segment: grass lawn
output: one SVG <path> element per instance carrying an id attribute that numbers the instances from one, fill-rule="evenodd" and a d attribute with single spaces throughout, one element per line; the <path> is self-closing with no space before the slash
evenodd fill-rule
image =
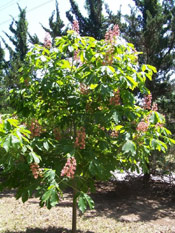
<path id="1" fill-rule="evenodd" d="M 110 182 L 97 184 L 97 192 L 92 195 L 95 202 L 95 210 L 89 210 L 82 216 L 79 212 L 77 226 L 78 232 L 87 233 L 171 233 L 175 232 L 175 187 L 171 187 L 168 184 L 151 181 L 148 185 L 143 185 L 143 181 L 138 180 L 127 182 Z M 32 198 L 23 204 L 21 200 L 15 200 L 14 196 L 14 192 L 7 192 L 0 193 L 0 233 L 48 233 L 64 233 L 71 232 L 71 211 L 72 198 L 71 193 L 67 192 L 64 199 L 59 205 L 48 211 L 45 207 L 41 209 L 38 204 L 39 200 L 35 198 Z"/>

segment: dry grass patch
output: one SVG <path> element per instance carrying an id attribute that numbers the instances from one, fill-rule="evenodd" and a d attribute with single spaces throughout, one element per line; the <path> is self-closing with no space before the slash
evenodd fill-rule
<path id="1" fill-rule="evenodd" d="M 152 182 L 147 187 L 138 181 L 136 182 L 112 182 L 100 184 L 97 184 L 97 193 L 92 195 L 96 205 L 94 210 L 88 210 L 83 216 L 79 213 L 77 226 L 78 232 L 85 233 L 171 233 L 175 232 L 175 205 L 173 199 L 175 195 L 174 188 L 170 188 L 168 184 L 164 184 Z M 71 232 L 71 222 L 72 208 L 71 210 L 72 198 L 71 193 L 67 192 L 63 201 L 57 206 L 49 210 L 46 208 L 40 208 L 38 204 L 39 200 L 35 198 L 32 198 L 23 204 L 21 200 L 16 200 L 14 197 L 14 192 L 5 192 L 0 194 L 0 233 L 44 233 L 48 232 L 53 233 L 66 233 Z"/>

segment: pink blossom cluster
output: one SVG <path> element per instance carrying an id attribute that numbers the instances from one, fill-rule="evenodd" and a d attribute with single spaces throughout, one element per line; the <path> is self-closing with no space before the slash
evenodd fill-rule
<path id="1" fill-rule="evenodd" d="M 86 135 L 85 130 L 82 126 L 78 132 L 77 130 L 77 134 L 75 142 L 75 146 L 80 148 L 81 149 L 85 149 L 85 141 Z"/>
<path id="2" fill-rule="evenodd" d="M 110 104 L 113 105 L 120 105 L 120 92 L 118 89 L 115 93 L 114 91 L 114 96 L 110 98 Z"/>
<path id="3" fill-rule="evenodd" d="M 117 137 L 118 137 L 119 133 L 118 131 L 114 130 L 111 132 L 111 137 L 114 137 L 112 138 Z"/>
<path id="4" fill-rule="evenodd" d="M 164 126 L 164 124 L 162 123 L 156 123 L 156 127 L 160 127 L 160 128 Z"/>
<path id="5" fill-rule="evenodd" d="M 93 110 L 91 106 L 91 103 L 86 103 L 86 112 L 93 112 Z"/>
<path id="6" fill-rule="evenodd" d="M 105 35 L 105 40 L 111 42 L 111 44 L 114 40 L 115 39 L 120 35 L 119 25 L 118 27 L 118 25 L 114 25 L 113 29 L 108 30 Z"/>
<path id="7" fill-rule="evenodd" d="M 146 122 L 142 121 L 138 123 L 136 130 L 140 132 L 146 132 L 147 131 L 149 126 L 149 122 Z"/>
<path id="8" fill-rule="evenodd" d="M 151 109 L 152 99 L 152 94 L 150 94 L 144 97 L 144 107 L 143 105 L 144 109 L 149 109 L 150 110 Z"/>
<path id="9" fill-rule="evenodd" d="M 67 161 L 64 167 L 61 172 L 61 176 L 67 176 L 69 178 L 74 178 L 74 176 L 76 168 L 77 163 L 76 165 L 76 159 L 73 157 L 69 158 L 67 158 Z"/>
<path id="10" fill-rule="evenodd" d="M 39 136 L 40 136 L 42 132 L 42 128 L 39 124 L 37 120 L 32 120 L 31 124 L 29 128 L 30 132 L 31 130 L 31 135 L 32 137 Z"/>
<path id="11" fill-rule="evenodd" d="M 144 109 L 146 109 L 154 111 L 158 111 L 158 108 L 157 103 L 153 102 L 155 103 L 152 104 L 152 94 L 150 94 L 144 97 L 144 104 L 143 105 Z M 150 106 L 152 105 L 152 107 Z"/>
<path id="12" fill-rule="evenodd" d="M 74 51 L 74 55 L 73 58 L 75 61 L 79 61 L 80 60 L 79 55 L 79 50 L 75 50 L 77 51 Z"/>
<path id="13" fill-rule="evenodd" d="M 46 35 L 44 39 L 44 47 L 49 48 L 53 47 L 52 46 L 51 37 L 49 33 L 46 33 Z"/>
<path id="14" fill-rule="evenodd" d="M 30 166 L 30 168 L 35 179 L 39 178 L 38 177 L 38 176 L 42 176 L 42 169 L 38 167 L 40 166 L 36 163 L 31 163 Z"/>
<path id="15" fill-rule="evenodd" d="M 84 95 L 88 94 L 89 91 L 88 88 L 85 84 L 81 83 L 80 84 L 80 93 Z"/>
<path id="16" fill-rule="evenodd" d="M 55 139 L 59 141 L 61 138 L 61 136 L 59 128 L 55 128 L 53 131 L 55 138 Z"/>
<path id="17" fill-rule="evenodd" d="M 153 111 L 158 111 L 158 107 L 157 103 L 154 102 L 151 109 Z"/>
<path id="18" fill-rule="evenodd" d="M 72 26 L 72 30 L 73 30 L 79 34 L 79 24 L 77 20 L 74 20 Z"/>
<path id="19" fill-rule="evenodd" d="M 104 65 L 112 65 L 113 61 L 113 56 L 114 48 L 112 47 L 110 48 L 109 48 L 105 55 L 104 60 L 102 63 Z"/>

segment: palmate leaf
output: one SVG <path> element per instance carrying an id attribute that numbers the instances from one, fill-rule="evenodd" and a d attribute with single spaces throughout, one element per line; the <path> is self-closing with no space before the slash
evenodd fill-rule
<path id="1" fill-rule="evenodd" d="M 49 145 L 47 141 L 43 143 L 44 150 L 45 148 L 48 152 L 49 148 Z"/>
<path id="2" fill-rule="evenodd" d="M 41 206 L 45 205 L 43 204 L 45 203 L 48 209 L 49 209 L 57 204 L 58 204 L 59 200 L 58 191 L 56 187 L 54 186 L 56 185 L 51 185 L 43 195 L 42 194 L 41 201 Z"/>
<path id="3" fill-rule="evenodd" d="M 134 154 L 136 153 L 136 145 L 133 141 L 129 140 L 127 140 L 126 143 L 125 142 L 122 148 L 122 150 L 125 154 L 126 153 L 130 152 Z"/>
<path id="4" fill-rule="evenodd" d="M 125 77 L 129 88 L 132 90 L 134 90 L 138 85 L 138 84 L 131 76 L 127 76 Z"/>
<path id="5" fill-rule="evenodd" d="M 9 134 L 6 138 L 5 137 L 3 141 L 5 142 L 2 142 L 1 146 L 6 150 L 7 153 L 10 149 L 11 147 L 11 138 Z"/>
<path id="6" fill-rule="evenodd" d="M 42 199 L 41 197 L 42 202 L 46 202 L 50 197 L 52 193 L 52 190 L 51 189 L 47 191 L 43 194 Z"/>
<path id="7" fill-rule="evenodd" d="M 119 116 L 117 112 L 114 112 L 112 116 L 112 118 L 117 125 L 119 122 Z"/>
<path id="8" fill-rule="evenodd" d="M 163 142 L 157 139 L 152 139 L 150 147 L 151 145 L 155 151 L 156 150 L 165 152 L 167 149 L 167 145 Z"/>
<path id="9" fill-rule="evenodd" d="M 41 157 L 37 155 L 34 151 L 32 151 L 28 154 L 33 158 L 34 162 L 38 164 L 40 162 L 41 158 Z"/>
<path id="10" fill-rule="evenodd" d="M 94 202 L 91 198 L 90 196 L 83 192 L 81 192 L 78 198 L 78 206 L 82 213 L 84 213 L 87 208 L 88 205 L 90 209 L 93 209 L 94 207 Z"/>

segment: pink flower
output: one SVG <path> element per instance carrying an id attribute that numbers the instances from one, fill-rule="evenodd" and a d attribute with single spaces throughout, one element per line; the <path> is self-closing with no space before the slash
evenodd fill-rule
<path id="1" fill-rule="evenodd" d="M 40 171 L 39 165 L 36 163 L 31 163 L 30 166 L 30 168 L 35 179 L 37 179 L 39 175 Z"/>
<path id="2" fill-rule="evenodd" d="M 137 126 L 136 130 L 142 132 L 146 132 L 149 126 L 149 123 L 147 123 L 143 121 L 139 122 L 139 124 Z"/>
<path id="3" fill-rule="evenodd" d="M 154 126 L 159 127 L 160 127 L 160 128 L 164 126 L 164 124 L 162 123 L 158 123 Z"/>
<path id="4" fill-rule="evenodd" d="M 69 178 L 74 178 L 74 176 L 76 169 L 76 159 L 73 157 L 69 158 L 67 158 L 67 161 L 61 172 L 61 176 L 67 176 Z"/>
<path id="5" fill-rule="evenodd" d="M 32 138 L 38 136 L 40 136 L 42 132 L 42 128 L 40 124 L 39 124 L 37 120 L 33 119 L 30 126 L 29 125 L 29 129 L 31 132 L 31 136 Z"/>
<path id="6" fill-rule="evenodd" d="M 78 132 L 77 130 L 77 135 L 75 141 L 75 146 L 78 147 L 80 148 L 78 149 L 85 149 L 85 141 L 86 135 L 85 130 L 82 126 Z"/>
<path id="7" fill-rule="evenodd" d="M 86 84 L 80 83 L 80 93 L 84 95 L 87 95 L 89 91 L 88 88 L 88 86 L 84 85 Z"/>
<path id="8" fill-rule="evenodd" d="M 72 29 L 79 34 L 79 25 L 78 21 L 74 20 L 72 25 Z"/>
<path id="9" fill-rule="evenodd" d="M 55 139 L 59 141 L 60 139 L 61 141 L 61 136 L 59 128 L 55 128 L 53 131 L 55 138 Z"/>
<path id="10" fill-rule="evenodd" d="M 110 98 L 110 105 L 120 105 L 120 91 L 119 90 L 115 92 L 114 91 L 114 96 Z"/>
<path id="11" fill-rule="evenodd" d="M 158 111 L 158 107 L 157 103 L 154 102 L 152 106 L 152 111 Z"/>
<path id="12" fill-rule="evenodd" d="M 150 94 L 144 97 L 144 104 L 143 102 L 144 106 L 143 104 L 144 109 L 149 109 L 150 110 L 151 109 L 152 95 L 153 94 Z"/>
<path id="13" fill-rule="evenodd" d="M 114 130 L 111 132 L 111 137 L 116 138 L 114 137 L 118 137 L 119 133 L 118 131 Z"/>
<path id="14" fill-rule="evenodd" d="M 75 61 L 79 61 L 80 59 L 79 55 L 77 54 L 79 54 L 79 50 L 75 50 L 77 51 L 74 51 L 74 55 L 73 58 Z"/>
<path id="15" fill-rule="evenodd" d="M 51 40 L 52 42 L 51 37 L 49 33 L 46 33 L 46 35 L 44 39 L 44 47 L 49 48 L 53 47 L 52 46 L 52 44 Z"/>
<path id="16" fill-rule="evenodd" d="M 105 40 L 111 42 L 112 43 L 120 34 L 119 26 L 118 25 L 114 25 L 113 30 L 111 30 L 111 29 L 106 32 L 105 36 Z"/>

